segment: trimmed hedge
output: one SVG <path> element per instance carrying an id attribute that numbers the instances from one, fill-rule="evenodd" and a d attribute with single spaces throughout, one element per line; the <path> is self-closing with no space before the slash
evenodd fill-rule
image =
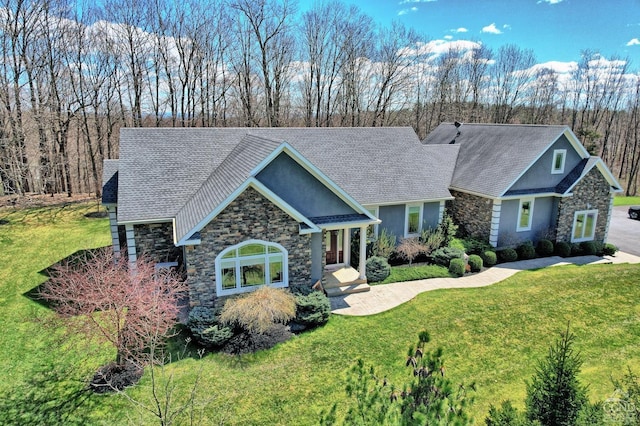
<path id="1" fill-rule="evenodd" d="M 433 252 L 431 255 L 433 262 L 439 265 L 447 267 L 450 265 L 451 260 L 456 258 L 464 260 L 465 255 L 464 250 L 458 248 L 448 247 L 443 247 Z"/>
<path id="2" fill-rule="evenodd" d="M 518 246 L 516 250 L 517 252 L 518 258 L 522 260 L 526 260 L 535 258 L 536 253 L 534 248 L 531 242 L 527 242 Z"/>
<path id="3" fill-rule="evenodd" d="M 478 272 L 482 269 L 483 263 L 483 261 L 481 257 L 477 255 L 473 254 L 468 256 L 468 260 L 467 260 L 470 267 L 471 272 Z"/>
<path id="4" fill-rule="evenodd" d="M 368 281 L 375 282 L 379 282 L 384 280 L 390 275 L 391 271 L 391 267 L 388 262 L 384 257 L 374 256 L 367 259 L 366 264 L 366 274 Z"/>
<path id="5" fill-rule="evenodd" d="M 618 250 L 617 246 L 614 245 L 609 243 L 605 243 L 603 247 L 603 255 L 613 256 Z"/>
<path id="6" fill-rule="evenodd" d="M 595 243 L 597 242 L 591 241 L 580 242 L 580 248 L 581 248 L 584 255 L 593 255 L 598 254 L 598 244 Z"/>
<path id="7" fill-rule="evenodd" d="M 559 256 L 563 257 L 567 257 L 571 256 L 572 250 L 572 248 L 570 244 L 566 242 L 558 242 L 555 247 L 555 253 Z"/>
<path id="8" fill-rule="evenodd" d="M 501 262 L 512 262 L 517 260 L 518 256 L 517 251 L 511 248 L 501 249 L 497 254 Z"/>
<path id="9" fill-rule="evenodd" d="M 496 265 L 497 261 L 497 257 L 496 253 L 492 250 L 485 250 L 481 255 L 484 264 L 488 267 L 490 267 Z"/>
<path id="10" fill-rule="evenodd" d="M 306 295 L 298 294 L 295 295 L 296 303 L 296 316 L 293 321 L 298 327 L 291 326 L 297 331 L 314 328 L 326 324 L 330 316 L 331 308 L 329 299 L 322 293 L 317 290 Z"/>
<path id="11" fill-rule="evenodd" d="M 464 275 L 465 271 L 466 264 L 464 260 L 465 259 L 458 258 L 454 258 L 450 260 L 449 268 L 449 272 L 453 275 L 457 277 L 460 277 Z"/>
<path id="12" fill-rule="evenodd" d="M 554 247 L 553 243 L 549 240 L 545 239 L 540 239 L 542 240 L 539 240 L 536 247 L 536 251 L 538 255 L 542 257 L 546 257 L 551 256 L 554 252 Z"/>

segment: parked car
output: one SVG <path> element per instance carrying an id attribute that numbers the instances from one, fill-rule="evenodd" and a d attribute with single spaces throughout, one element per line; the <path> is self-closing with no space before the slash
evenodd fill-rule
<path id="1" fill-rule="evenodd" d="M 630 218 L 632 219 L 636 219 L 636 220 L 640 219 L 640 206 L 630 206 L 628 212 Z"/>

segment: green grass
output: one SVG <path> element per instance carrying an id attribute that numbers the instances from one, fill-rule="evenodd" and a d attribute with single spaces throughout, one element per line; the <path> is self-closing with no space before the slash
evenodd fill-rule
<path id="1" fill-rule="evenodd" d="M 414 265 L 410 266 L 406 265 L 396 266 L 392 266 L 390 275 L 385 280 L 370 284 L 373 285 L 386 284 L 391 283 L 433 278 L 446 278 L 451 277 L 447 268 L 437 265 L 424 265 Z"/>
<path id="2" fill-rule="evenodd" d="M 523 272 L 499 284 L 484 288 L 445 290 L 423 293 L 413 300 L 390 311 L 370 317 L 344 317 L 333 315 L 326 326 L 295 338 L 271 350 L 240 357 L 213 354 L 172 362 L 165 371 L 173 376 L 177 399 L 183 398 L 201 370 L 198 388 L 196 424 L 215 424 L 223 418 L 227 424 L 258 425 L 316 424 L 320 411 L 336 403 L 343 414 L 346 400 L 344 389 L 345 371 L 358 356 L 376 366 L 376 370 L 397 385 L 409 379 L 403 358 L 409 345 L 415 343 L 419 330 L 428 329 L 433 339 L 431 346 L 444 347 L 447 372 L 455 382 L 477 380 L 478 390 L 473 410 L 480 425 L 490 404 L 509 398 L 522 408 L 526 381 L 532 376 L 537 359 L 541 359 L 568 321 L 577 337 L 576 346 L 585 361 L 579 378 L 589 385 L 589 398 L 602 401 L 613 393 L 610 376 L 619 377 L 628 366 L 640 372 L 640 265 L 595 265 L 591 266 L 566 266 Z M 52 331 L 33 318 L 45 319 L 51 317 L 50 311 L 25 295 L 46 278 L 37 272 L 79 249 L 108 244 L 109 238 L 107 220 L 85 219 L 82 215 L 92 207 L 77 206 L 16 212 L 0 211 L 0 219 L 8 218 L 11 224 L 0 226 L 0 326 L 0 372 L 0 424 L 158 424 L 150 414 L 141 414 L 120 396 L 98 396 L 79 393 L 88 374 L 115 355 L 106 347 L 92 347 L 90 351 L 73 340 L 58 340 L 62 332 Z M 147 373 L 140 384 L 127 392 L 130 396 L 144 400 L 149 394 L 150 379 Z"/>
<path id="3" fill-rule="evenodd" d="M 640 205 L 640 196 L 617 196 L 615 197 L 614 198 L 614 206 L 621 206 L 636 205 Z"/>

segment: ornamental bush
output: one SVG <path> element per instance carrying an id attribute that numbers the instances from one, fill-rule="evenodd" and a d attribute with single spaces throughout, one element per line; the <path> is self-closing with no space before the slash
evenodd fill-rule
<path id="1" fill-rule="evenodd" d="M 524 260 L 532 259 L 534 258 L 536 253 L 534 248 L 531 242 L 525 242 L 517 247 L 517 251 L 518 257 L 519 259 Z"/>
<path id="2" fill-rule="evenodd" d="M 433 262 L 439 265 L 447 267 L 449 266 L 451 260 L 455 258 L 464 259 L 465 254 L 463 250 L 461 249 L 449 247 L 443 247 L 433 252 L 431 256 L 433 260 Z"/>
<path id="3" fill-rule="evenodd" d="M 603 247 L 603 255 L 611 256 L 615 255 L 615 254 L 618 250 L 617 246 L 614 245 L 609 243 L 605 243 Z"/>
<path id="4" fill-rule="evenodd" d="M 536 249 L 537 254 L 541 257 L 547 257 L 552 255 L 554 251 L 554 247 L 553 243 L 549 240 L 545 239 L 540 239 L 537 244 Z"/>
<path id="5" fill-rule="evenodd" d="M 512 248 L 501 249 L 497 254 L 501 262 L 512 262 L 517 260 L 518 259 L 518 255 L 516 251 Z"/>
<path id="6" fill-rule="evenodd" d="M 464 259 L 458 258 L 454 258 L 450 260 L 449 268 L 449 272 L 453 275 L 457 277 L 460 277 L 464 275 L 466 266 Z"/>
<path id="7" fill-rule="evenodd" d="M 598 245 L 593 241 L 586 241 L 580 243 L 580 248 L 581 248 L 584 255 L 593 255 L 598 254 Z"/>
<path id="8" fill-rule="evenodd" d="M 299 294 L 295 295 L 296 309 L 296 315 L 294 321 L 295 324 L 300 326 L 299 330 L 314 328 L 325 324 L 329 318 L 331 310 L 329 299 L 322 293 L 318 291 L 314 291 L 306 295 Z"/>
<path id="9" fill-rule="evenodd" d="M 220 314 L 219 320 L 221 324 L 253 333 L 265 333 L 277 324 L 285 324 L 295 317 L 296 311 L 296 302 L 294 296 L 287 290 L 264 286 L 252 292 L 236 298 L 227 300 Z"/>
<path id="10" fill-rule="evenodd" d="M 492 250 L 485 250 L 481 255 L 481 257 L 485 266 L 489 267 L 494 266 L 497 262 L 497 257 L 496 253 Z"/>
<path id="11" fill-rule="evenodd" d="M 196 341 L 201 345 L 208 348 L 218 348 L 226 344 L 228 340 L 232 338 L 234 334 L 232 328 L 218 324 L 218 313 L 214 308 L 200 307 L 194 307 L 189 314 L 187 325 Z"/>
<path id="12" fill-rule="evenodd" d="M 367 259 L 366 264 L 366 274 L 368 281 L 375 282 L 383 281 L 385 279 L 390 275 L 391 271 L 391 267 L 388 262 L 384 257 L 374 256 Z"/>
<path id="13" fill-rule="evenodd" d="M 562 241 L 563 242 L 558 242 L 555 247 L 555 253 L 559 256 L 563 257 L 567 257 L 571 256 L 571 253 L 572 249 L 570 244 Z"/>
<path id="14" fill-rule="evenodd" d="M 482 269 L 483 263 L 483 261 L 481 257 L 477 255 L 473 254 L 468 256 L 468 263 L 471 272 L 478 272 Z"/>

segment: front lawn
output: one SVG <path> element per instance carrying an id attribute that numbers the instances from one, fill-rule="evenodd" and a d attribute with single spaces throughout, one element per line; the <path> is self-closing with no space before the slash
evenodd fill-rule
<path id="1" fill-rule="evenodd" d="M 614 206 L 623 206 L 636 205 L 640 205 L 640 196 L 617 196 L 615 197 L 614 198 Z"/>
<path id="2" fill-rule="evenodd" d="M 585 361 L 580 377 L 588 386 L 591 400 L 606 400 L 614 390 L 609 377 L 619 377 L 628 365 L 640 373 L 640 265 L 595 265 L 591 266 L 564 266 L 520 273 L 501 283 L 486 288 L 443 290 L 424 293 L 396 309 L 370 317 L 345 317 L 333 315 L 326 326 L 295 338 L 268 351 L 239 357 L 217 354 L 189 358 L 169 364 L 165 370 L 173 375 L 177 399 L 185 396 L 201 370 L 194 421 L 199 424 L 277 425 L 316 424 L 320 411 L 338 402 L 338 413 L 344 413 L 344 372 L 359 356 L 394 383 L 402 385 L 409 374 L 404 364 L 407 347 L 415 342 L 419 330 L 429 329 L 434 344 L 444 347 L 447 372 L 454 381 L 477 381 L 478 387 L 474 408 L 477 424 L 481 424 L 490 404 L 509 398 L 522 408 L 526 380 L 532 376 L 536 361 L 545 355 L 549 345 L 570 320 L 577 346 Z M 87 353 L 73 341 L 59 340 L 59 333 L 49 331 L 32 318 L 48 318 L 52 313 L 26 294 L 46 278 L 37 272 L 81 248 L 109 244 L 108 221 L 82 217 L 94 207 L 70 206 L 12 212 L 0 210 L 0 219 L 9 219 L 9 224 L 0 226 L 0 327 L 0 361 L 1 381 L 0 424 L 158 424 L 150 414 L 141 414 L 120 396 L 97 396 L 80 392 L 87 374 L 115 356 L 109 349 L 94 347 Z M 150 380 L 148 373 L 139 385 L 127 392 L 140 400 L 148 397 Z"/>

